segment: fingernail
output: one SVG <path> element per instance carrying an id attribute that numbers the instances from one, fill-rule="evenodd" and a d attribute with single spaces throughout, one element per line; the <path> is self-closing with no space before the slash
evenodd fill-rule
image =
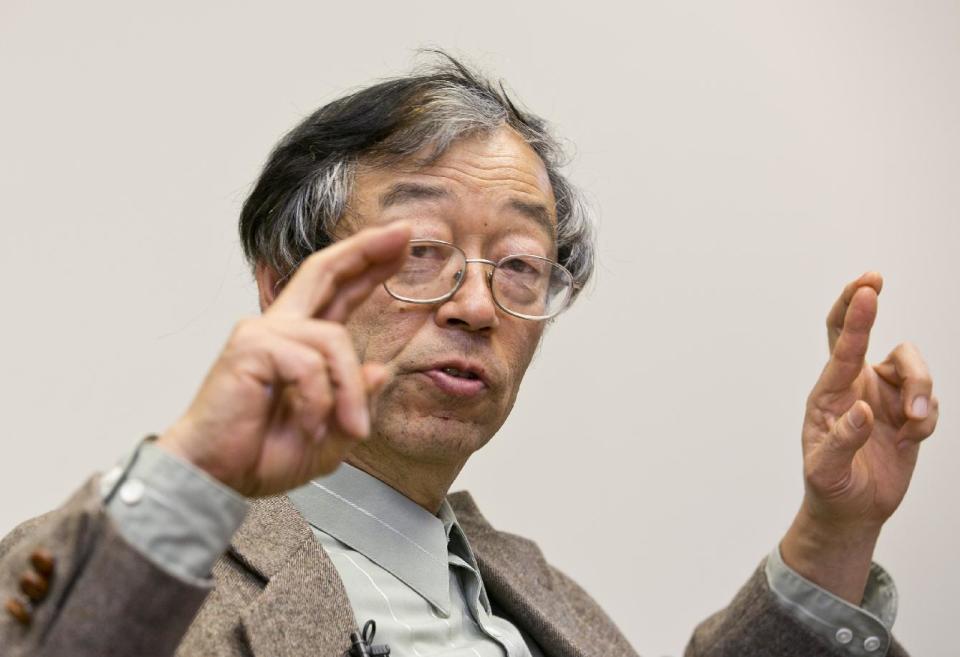
<path id="1" fill-rule="evenodd" d="M 928 413 L 929 402 L 927 397 L 922 395 L 916 397 L 913 401 L 911 409 L 913 416 L 920 418 L 925 418 Z"/>
<path id="2" fill-rule="evenodd" d="M 850 424 L 856 429 L 858 429 L 862 427 L 866 419 L 866 413 L 860 404 L 855 404 L 851 409 L 848 416 Z"/>

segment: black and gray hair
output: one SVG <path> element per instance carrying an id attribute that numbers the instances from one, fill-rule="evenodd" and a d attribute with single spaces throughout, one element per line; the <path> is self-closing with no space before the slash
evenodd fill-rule
<path id="1" fill-rule="evenodd" d="M 517 107 L 500 84 L 495 85 L 448 54 L 436 52 L 437 61 L 408 75 L 383 81 L 331 102 L 311 114 L 283 138 L 274 149 L 241 212 L 239 228 L 244 253 L 250 265 L 265 264 L 284 277 L 290 275 L 307 255 L 332 243 L 334 228 L 346 211 L 357 164 L 390 165 L 427 149 L 435 159 L 456 140 L 508 126 L 516 130 L 543 160 L 556 197 L 558 261 L 572 273 L 578 292 L 592 275 L 595 248 L 591 218 L 577 189 L 558 171 L 567 161 L 562 147 L 542 119 Z"/>

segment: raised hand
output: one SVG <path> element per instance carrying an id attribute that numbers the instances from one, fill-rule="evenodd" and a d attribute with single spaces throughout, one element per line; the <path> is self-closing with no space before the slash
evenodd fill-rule
<path id="1" fill-rule="evenodd" d="M 934 432 L 938 416 L 938 402 L 932 391 L 932 376 L 916 348 L 907 342 L 895 348 L 882 363 L 872 366 L 865 362 L 870 333 L 876 317 L 882 278 L 871 271 L 848 285 L 829 313 L 827 323 L 830 358 L 808 399 L 802 434 L 804 461 L 805 496 L 801 510 L 780 547 L 784 560 L 803 575 L 858 605 L 868 576 L 873 549 L 883 523 L 893 514 L 907 491 L 916 464 L 920 443 Z"/>
<path id="2" fill-rule="evenodd" d="M 386 371 L 377 364 L 360 364 L 343 321 L 370 293 L 402 265 L 410 235 L 409 226 L 397 223 L 382 228 L 366 229 L 308 257 L 262 316 L 239 321 L 186 413 L 158 441 L 159 445 L 185 458 L 244 495 L 259 496 L 284 492 L 335 469 L 355 442 L 366 437 L 370 429 L 370 398 L 386 380 Z"/>

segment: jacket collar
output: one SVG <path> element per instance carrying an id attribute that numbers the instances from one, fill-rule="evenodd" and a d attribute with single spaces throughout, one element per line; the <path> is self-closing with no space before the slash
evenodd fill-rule
<path id="1" fill-rule="evenodd" d="M 314 528 L 329 535 L 365 556 L 405 583 L 435 607 L 448 615 L 451 611 L 448 539 L 457 519 L 445 501 L 438 517 L 377 478 L 348 464 L 342 464 L 333 474 L 312 481 L 288 494 L 293 504 Z"/>
<path id="2" fill-rule="evenodd" d="M 233 537 L 229 553 L 267 582 L 265 588 L 241 615 L 241 625 L 255 657 L 299 657 L 309 654 L 337 657 L 345 654 L 350 645 L 350 633 L 357 630 L 349 600 L 334 566 L 312 534 L 308 524 L 285 496 L 260 499 L 253 503 L 245 521 Z"/>
<path id="3" fill-rule="evenodd" d="M 349 601 L 334 565 L 313 535 L 310 526 L 286 496 L 257 500 L 231 543 L 230 554 L 267 582 L 264 589 L 242 614 L 241 623 L 255 657 L 300 657 L 305 654 L 340 657 L 350 648 L 349 634 L 358 630 Z M 568 594 L 587 596 L 548 566 L 537 545 L 527 539 L 496 531 L 483 517 L 469 492 L 459 492 L 447 498 L 473 550 L 489 594 L 506 611 L 511 620 L 534 637 L 549 657 L 581 657 L 598 652 L 597 639 L 568 602 Z"/>
<path id="4" fill-rule="evenodd" d="M 603 642 L 592 636 L 589 620 L 585 623 L 578 612 L 571 605 L 568 597 L 572 594 L 588 598 L 586 593 L 549 566 L 539 548 L 533 541 L 494 529 L 482 514 L 470 494 L 464 491 L 452 494 L 448 499 L 474 551 L 487 592 L 499 605 L 510 619 L 537 642 L 545 655 L 552 657 L 582 657 L 589 655 L 602 654 L 609 657 L 632 654 L 614 650 L 606 651 Z"/>

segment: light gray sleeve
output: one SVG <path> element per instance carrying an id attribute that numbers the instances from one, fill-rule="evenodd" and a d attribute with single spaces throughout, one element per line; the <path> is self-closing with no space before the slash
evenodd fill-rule
<path id="1" fill-rule="evenodd" d="M 244 498 L 191 464 L 150 442 L 144 442 L 125 463 L 115 467 L 101 479 L 100 488 L 108 514 L 112 519 L 120 535 L 158 567 L 185 581 L 193 583 L 209 583 L 212 566 L 225 551 L 233 534 L 243 521 L 249 505 Z"/>
<path id="2" fill-rule="evenodd" d="M 772 552 L 766 561 L 765 572 L 769 586 L 780 606 L 789 614 L 826 642 L 849 655 L 879 657 L 886 655 L 891 643 L 891 631 L 897 612 L 898 594 L 893 580 L 883 568 L 876 564 L 872 565 L 863 601 L 860 607 L 855 606 L 804 578 L 784 563 L 778 546 Z"/>

